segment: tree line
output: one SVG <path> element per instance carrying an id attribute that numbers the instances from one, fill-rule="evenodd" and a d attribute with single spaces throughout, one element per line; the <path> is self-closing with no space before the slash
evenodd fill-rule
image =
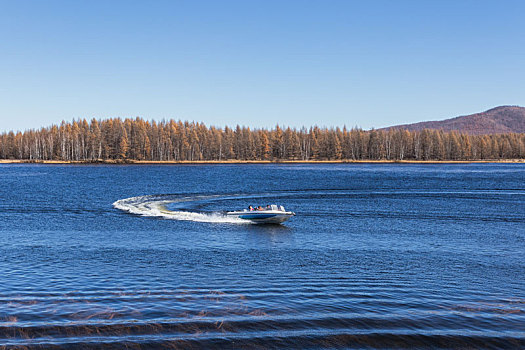
<path id="1" fill-rule="evenodd" d="M 104 120 L 77 120 L 39 129 L 27 130 L 23 132 L 5 132 L 0 135 L 0 159 L 84 161 L 121 160 L 171 161 L 226 160 L 390 160 L 478 160 L 525 159 L 525 134 L 512 133 L 492 135 L 470 135 L 462 133 L 427 129 L 420 131 L 410 131 L 398 129 L 364 131 L 358 128 L 321 128 L 316 126 L 308 128 L 283 128 L 278 125 L 272 129 L 252 129 L 242 126 L 218 128 L 195 122 L 169 121 L 148 121 L 141 118 L 129 119 L 112 118 Z"/>

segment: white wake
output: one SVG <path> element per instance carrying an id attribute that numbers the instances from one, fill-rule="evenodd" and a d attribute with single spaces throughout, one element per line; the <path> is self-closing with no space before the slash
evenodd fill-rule
<path id="1" fill-rule="evenodd" d="M 118 200 L 113 203 L 113 207 L 120 210 L 133 214 L 150 217 L 161 217 L 166 219 L 212 223 L 229 223 L 242 224 L 251 223 L 248 221 L 232 217 L 219 213 L 202 213 L 196 212 L 171 210 L 167 209 L 167 204 L 175 203 L 190 202 L 207 198 L 210 199 L 218 196 L 212 196 L 206 197 L 202 196 L 198 197 L 164 198 L 161 196 L 137 196 Z"/>

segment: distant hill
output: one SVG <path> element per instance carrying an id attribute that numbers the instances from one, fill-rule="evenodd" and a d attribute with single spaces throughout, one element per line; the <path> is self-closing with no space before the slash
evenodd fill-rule
<path id="1" fill-rule="evenodd" d="M 384 128 L 382 130 L 395 129 L 405 129 L 411 131 L 417 131 L 425 129 L 437 129 L 445 131 L 450 131 L 454 130 L 472 135 L 489 134 L 508 133 L 512 132 L 517 133 L 525 133 L 525 108 L 517 106 L 501 106 L 479 113 L 457 117 L 440 121 L 432 121 L 401 125 Z"/>

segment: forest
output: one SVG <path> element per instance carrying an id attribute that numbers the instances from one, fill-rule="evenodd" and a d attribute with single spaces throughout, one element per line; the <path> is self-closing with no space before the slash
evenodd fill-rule
<path id="1" fill-rule="evenodd" d="M 188 161 L 267 160 L 272 161 L 307 160 L 496 160 L 525 158 L 525 134 L 512 133 L 487 135 L 470 135 L 461 133 L 427 129 L 419 131 L 410 131 L 398 129 L 364 131 L 358 128 L 323 128 L 315 126 L 308 128 L 283 128 L 278 125 L 271 129 L 252 129 L 242 126 L 218 128 L 195 122 L 169 120 L 160 122 L 150 121 L 138 117 L 135 119 L 77 120 L 47 127 L 19 132 L 5 132 L 0 135 L 0 159 L 81 161 L 92 162 L 109 160 Z"/>

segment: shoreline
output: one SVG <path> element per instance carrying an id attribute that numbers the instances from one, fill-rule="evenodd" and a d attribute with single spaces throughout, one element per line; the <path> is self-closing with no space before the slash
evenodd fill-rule
<path id="1" fill-rule="evenodd" d="M 41 160 L 0 159 L 0 164 L 39 164 L 50 165 L 54 164 L 59 165 L 209 165 L 248 164 L 462 164 L 485 163 L 501 163 L 514 164 L 525 163 L 525 159 L 486 160 L 281 160 L 277 161 L 263 160 L 225 160 L 179 161 L 154 161 L 132 160 L 108 160 L 86 161 Z"/>

